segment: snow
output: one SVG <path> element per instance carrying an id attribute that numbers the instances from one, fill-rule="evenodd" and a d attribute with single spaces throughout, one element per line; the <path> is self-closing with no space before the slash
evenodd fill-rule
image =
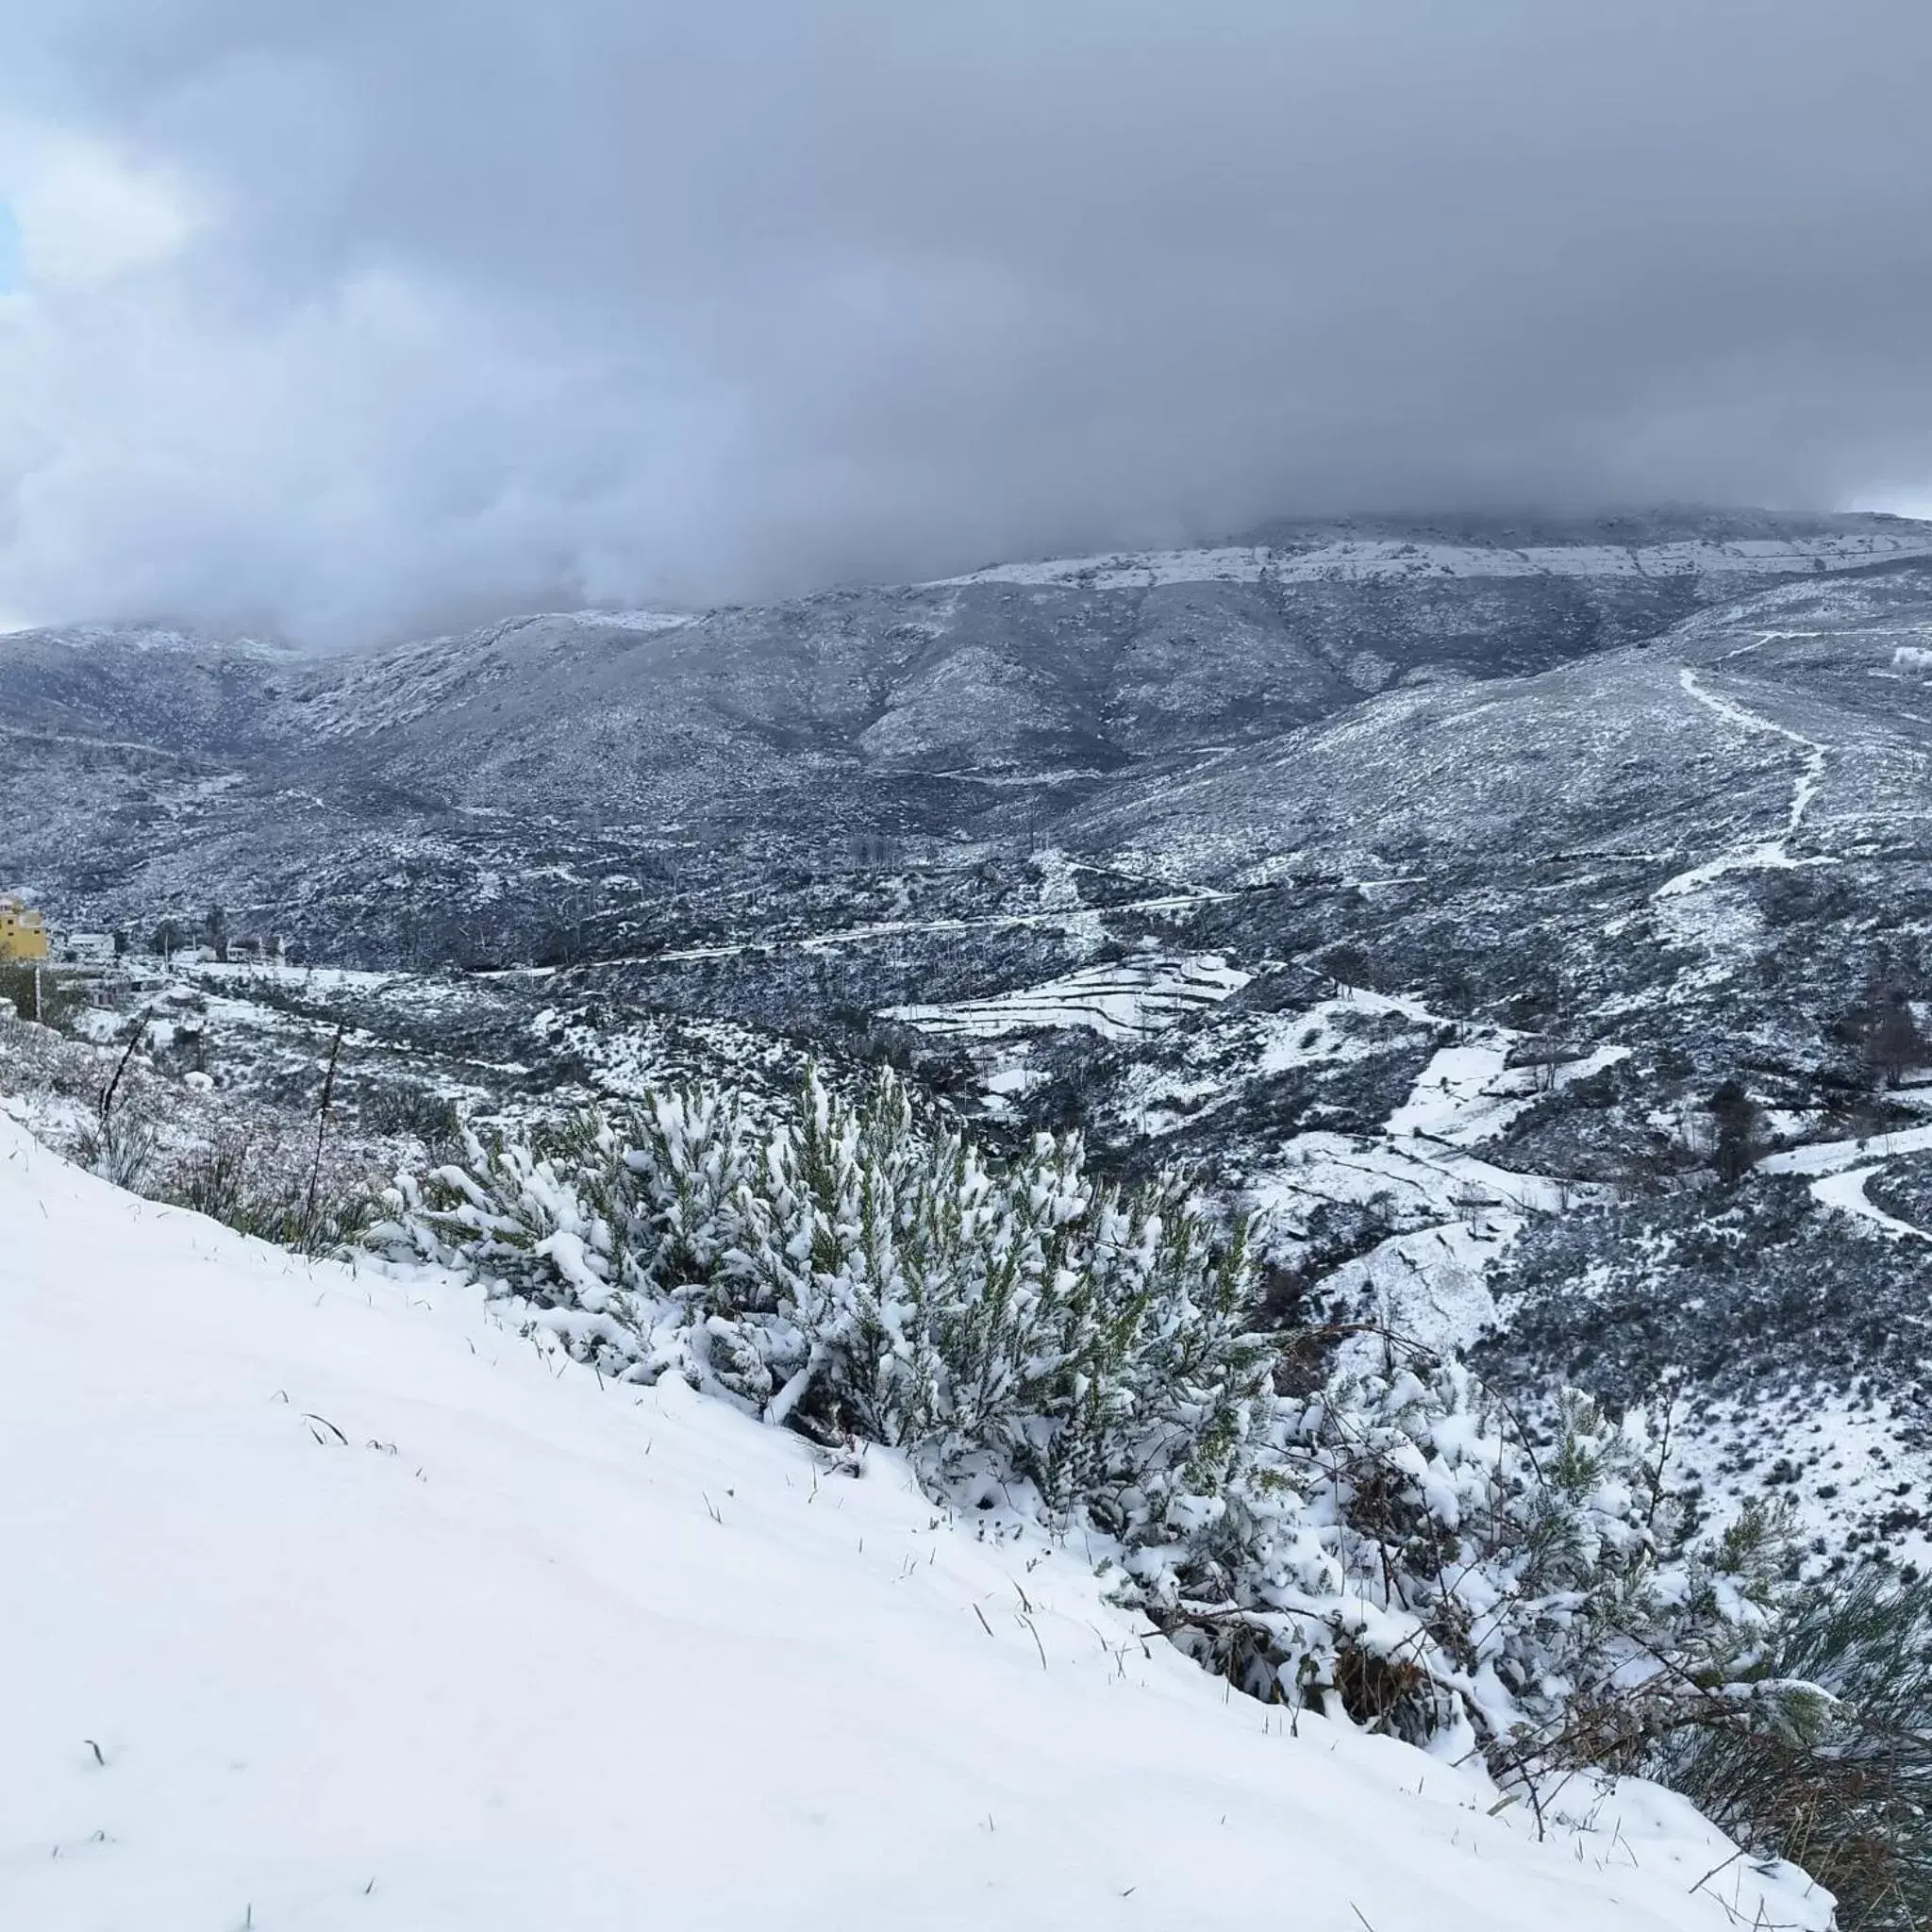
<path id="1" fill-rule="evenodd" d="M 1820 1571 L 1843 1548 L 1848 1530 L 1890 1515 L 1898 1498 L 1918 1491 L 1916 1459 L 1900 1443 L 1911 1427 L 1911 1400 L 1896 1401 L 1878 1389 L 1858 1394 L 1821 1378 L 1782 1391 L 1680 1404 L 1671 1439 L 1676 1472 L 1704 1490 L 1718 1521 L 1733 1515 L 1748 1500 L 1765 1495 L 1764 1468 L 1784 1457 L 1791 1472 L 1774 1492 L 1792 1508 L 1807 1569 Z M 1932 1562 L 1932 1539 L 1922 1523 L 1886 1522 L 1882 1539 L 1893 1560 L 1924 1567 Z"/>
<path id="2" fill-rule="evenodd" d="M 1039 587 L 1076 585 L 1096 590 L 1140 589 L 1197 582 L 1251 583 L 1267 579 L 1283 583 L 1554 576 L 1765 575 L 1857 567 L 1889 559 L 1932 554 L 1932 538 L 1911 531 L 1722 542 L 1690 541 L 1633 548 L 1600 543 L 1519 547 L 1345 539 L 1291 550 L 1248 545 L 1144 552 L 1000 564 L 941 582 L 947 587 L 994 583 Z"/>
<path id="3" fill-rule="evenodd" d="M 1418 1078 L 1408 1099 L 1391 1115 L 1383 1131 L 1393 1138 L 1427 1137 L 1449 1145 L 1465 1147 L 1499 1134 L 1537 1099 L 1538 1069 L 1507 1066 L 1510 1044 L 1521 1037 L 1500 1028 L 1489 1036 L 1440 1049 Z M 1558 1088 L 1585 1078 L 1627 1057 L 1628 1049 L 1610 1045 L 1543 1071 L 1549 1088 Z"/>
<path id="4" fill-rule="evenodd" d="M 1876 1155 L 1885 1158 L 1932 1149 L 1932 1125 L 1837 1141 L 1812 1142 L 1774 1153 L 1756 1163 L 1761 1172 L 1776 1174 L 1824 1175 L 1838 1174 Z"/>
<path id="5" fill-rule="evenodd" d="M 1825 774 L 1826 746 L 1705 689 L 1694 669 L 1688 666 L 1679 669 L 1679 679 L 1685 693 L 1740 729 L 1774 734 L 1802 748 L 1806 756 L 1795 782 L 1786 824 L 1780 835 L 1717 857 L 1674 876 L 1656 889 L 1657 898 L 1678 897 L 1699 891 L 1724 874 L 1740 870 L 1790 869 L 1802 864 L 1831 863 L 1822 855 L 1799 861 L 1790 856 L 1789 842 L 1799 834 Z"/>
<path id="6" fill-rule="evenodd" d="M 1463 1349 L 1498 1324 L 1498 1308 L 1487 1282 L 1487 1270 L 1523 1224 L 1519 1216 L 1473 1211 L 1470 1224 L 1448 1222 L 1391 1236 L 1363 1256 L 1344 1263 L 1324 1280 L 1323 1290 L 1341 1304 L 1372 1313 L 1379 1326 L 1442 1354 Z M 1376 1338 L 1361 1337 L 1349 1354 L 1361 1367 L 1372 1367 L 1382 1352 Z"/>
<path id="7" fill-rule="evenodd" d="M 1932 1241 L 1932 1233 L 1877 1208 L 1866 1195 L 1867 1183 L 1894 1157 L 1932 1149 L 1932 1125 L 1889 1132 L 1867 1138 L 1804 1144 L 1767 1156 L 1755 1163 L 1760 1173 L 1812 1177 L 1809 1194 L 1823 1206 L 1862 1220 L 1893 1239 L 1906 1238 Z"/>
<path id="8" fill-rule="evenodd" d="M 156 625 L 123 625 L 84 624 L 52 628 L 25 627 L 34 639 L 79 651 L 113 646 L 148 654 L 186 654 L 216 648 L 234 655 L 272 658 L 288 658 L 291 654 L 280 644 L 249 637 L 215 638 Z"/>
<path id="9" fill-rule="evenodd" d="M 229 984 L 244 988 L 255 983 L 272 984 L 306 994 L 322 995 L 350 991 L 369 992 L 388 990 L 409 977 L 398 972 L 266 960 L 226 962 L 196 959 L 182 953 L 168 962 L 168 970 L 179 978 L 213 985 Z"/>
<path id="10" fill-rule="evenodd" d="M 1217 954 L 1180 957 L 1150 956 L 1081 969 L 1042 984 L 948 1005 L 907 1005 L 885 1009 L 881 1016 L 936 1034 L 989 1037 L 1039 1028 L 1086 1028 L 1109 1041 L 1135 1041 L 1167 1029 L 1191 1012 L 1224 1001 L 1249 982 L 1253 974 L 1232 966 Z"/>
<path id="11" fill-rule="evenodd" d="M 1561 1065 L 1510 1067 L 1509 1055 L 1525 1038 L 1511 1028 L 1463 1028 L 1457 1039 L 1436 1051 L 1374 1137 L 1307 1131 L 1286 1141 L 1252 1188 L 1252 1204 L 1272 1240 L 1292 1245 L 1304 1238 L 1309 1217 L 1328 1203 L 1383 1204 L 1408 1224 L 1323 1277 L 1324 1295 L 1373 1315 L 1378 1324 L 1437 1351 L 1460 1352 L 1497 1325 L 1499 1312 L 1488 1285 L 1488 1273 L 1533 1215 L 1559 1214 L 1577 1203 L 1607 1198 L 1605 1188 L 1500 1167 L 1467 1151 L 1498 1136 L 1543 1092 L 1570 1085 L 1626 1058 L 1627 1048 L 1607 1045 Z M 1449 1024 L 1413 999 L 1357 991 L 1301 1020 L 1347 1007 L 1399 1015 L 1417 1024 L 1441 1028 Z M 1376 1345 L 1366 1337 L 1359 1345 L 1367 1357 Z"/>
<path id="12" fill-rule="evenodd" d="M 919 1495 L 895 1459 L 874 1454 L 857 1478 L 832 1473 L 803 1441 L 667 1383 L 622 1392 L 498 1323 L 469 1290 L 303 1263 L 183 1212 L 154 1208 L 71 1169 L 0 1118 L 0 1444 L 18 1478 L 8 1489 L 0 1650 L 12 1666 L 0 1744 L 0 1922 L 42 1931 L 529 1932 L 529 1927 L 834 1928 L 1223 1927 L 1281 1916 L 1316 1931 L 1632 1932 L 1756 1923 L 1823 1929 L 1829 1905 L 1788 1866 L 1761 1874 L 1682 1802 L 1642 1784 L 1571 1789 L 1547 1843 L 1479 1777 L 1391 1743 L 1241 1700 L 1109 1607 L 1076 1552 L 974 1539 Z"/>
<path id="13" fill-rule="evenodd" d="M 1371 1049 L 1369 1040 L 1349 1023 L 1359 1008 L 1354 1000 L 1339 998 L 1300 1009 L 1267 1015 L 1262 1019 L 1263 1044 L 1254 1071 L 1259 1075 L 1274 1075 L 1298 1067 L 1361 1058 Z"/>
<path id="14" fill-rule="evenodd" d="M 642 632 L 652 632 L 681 627 L 696 621 L 692 613 L 635 608 L 622 609 L 607 609 L 591 608 L 561 614 L 570 621 L 588 626 L 603 626 Z"/>
<path id="15" fill-rule="evenodd" d="M 1882 1161 L 1815 1179 L 1809 1191 L 1820 1204 L 1867 1221 L 1893 1238 L 1932 1241 L 1932 1235 L 1874 1205 L 1865 1193 L 1867 1181 L 1884 1170 Z"/>
<path id="16" fill-rule="evenodd" d="M 965 917 L 879 920 L 802 935 L 768 933 L 753 938 L 599 958 L 600 966 L 692 963 L 791 948 L 808 953 L 914 936 L 951 936 L 992 931 L 1046 928 L 1098 941 L 1103 936 L 1102 916 L 1139 912 L 1184 913 L 1235 897 L 1231 891 L 1193 889 L 1097 907 L 1051 905 L 1045 908 Z M 557 976 L 558 968 L 519 966 L 482 973 L 480 978 L 539 979 Z"/>

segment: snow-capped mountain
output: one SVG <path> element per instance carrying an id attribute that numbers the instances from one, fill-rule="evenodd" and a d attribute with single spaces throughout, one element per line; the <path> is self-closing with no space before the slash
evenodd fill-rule
<path id="1" fill-rule="evenodd" d="M 1932 757 L 1932 526 L 1890 520 L 1658 514 L 1612 522 L 1278 527 L 1212 550 L 996 567 L 947 584 L 844 591 L 759 611 L 537 618 L 320 663 L 248 646 L 168 648 L 79 633 L 0 639 L 0 721 L 8 730 L 0 871 L 71 924 L 194 926 L 219 903 L 234 929 L 286 932 L 314 959 L 385 968 L 384 977 L 275 991 L 306 1013 L 351 1019 L 370 1062 L 507 1108 L 558 1091 L 624 1091 L 704 1054 L 765 1074 L 801 1052 L 895 1058 L 997 1135 L 1072 1123 L 1127 1171 L 1178 1158 L 1255 1211 L 1288 1301 L 1375 1313 L 1464 1346 L 1531 1388 L 1565 1377 L 1622 1399 L 1674 1373 L 1701 1392 L 1697 1453 L 1714 1498 L 1766 1485 L 1796 1493 L 1827 1557 L 1848 1539 L 1917 1557 L 1919 1486 L 1932 1471 L 1918 1276 L 1932 1213 L 1920 1075 L 1870 1060 L 1871 999 L 1932 1000 L 1932 895 L 1924 817 Z M 1712 1180 L 1713 1095 L 1740 1092 L 1753 1169 L 1735 1188 Z M 227 1008 L 238 1081 L 279 1009 Z M 422 996 L 423 974 L 481 966 L 498 971 Z M 1830 1453 L 1796 1452 L 1827 1413 Z"/>
<path id="2" fill-rule="evenodd" d="M 1425 525 L 1274 525 L 1244 542 L 1210 547 L 994 564 L 945 582 L 953 584 L 1007 583 L 1098 589 L 1142 589 L 1187 583 L 1400 583 L 1411 585 L 1437 577 L 1490 579 L 1516 576 L 1713 578 L 1738 584 L 1774 575 L 1836 570 L 1924 555 L 1932 544 L 1909 521 L 1881 516 L 1823 520 L 1761 516 L 1690 520 L 1644 517 L 1566 524 L 1541 517 L 1520 521 L 1461 522 L 1437 530 Z"/>
<path id="3" fill-rule="evenodd" d="M 1229 746 L 1266 749 L 1384 691 L 1449 680 L 1535 674 L 1653 636 L 1761 582 L 1813 579 L 1932 551 L 1932 527 L 1888 518 L 1798 519 L 1700 514 L 1588 523 L 1281 528 L 1221 549 L 1000 568 L 948 584 L 842 591 L 765 609 L 525 618 L 467 634 L 315 661 L 258 646 L 82 629 L 0 639 L 0 717 L 16 751 L 9 777 L 42 806 L 8 813 L 8 873 L 108 919 L 215 896 L 265 908 L 329 953 L 396 954 L 392 874 L 416 908 L 454 883 L 525 952 L 545 920 L 541 893 L 521 902 L 515 880 L 582 844 L 580 877 L 616 874 L 618 851 L 686 873 L 710 868 L 729 840 L 839 841 L 860 835 L 1003 836 L 1017 813 L 1045 822 L 1098 786 L 1160 760 Z M 355 928 L 336 905 L 319 854 L 341 855 L 358 874 Z"/>

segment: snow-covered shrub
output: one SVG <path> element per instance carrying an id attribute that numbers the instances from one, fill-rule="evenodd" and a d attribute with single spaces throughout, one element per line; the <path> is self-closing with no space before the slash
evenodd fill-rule
<path id="1" fill-rule="evenodd" d="M 1118 1594 L 1196 1657 L 1258 1697 L 1325 1709 L 1458 1757 L 1477 1747 L 1530 1786 L 1552 1755 L 1629 1757 L 1697 1698 L 1740 1677 L 1767 1610 L 1761 1549 L 1690 1555 L 1644 1417 L 1609 1422 L 1580 1397 L 1565 1398 L 1554 1441 L 1541 1450 L 1464 1367 L 1419 1354 L 1313 1387 L 1280 1336 L 1256 1332 L 1257 1283 L 1244 1241 L 1174 1175 L 1127 1191 L 1088 1174 L 1078 1136 L 1041 1136 L 1011 1160 L 994 1161 L 954 1128 L 922 1120 L 905 1085 L 887 1074 L 856 1102 L 810 1077 L 791 1111 L 770 1118 L 717 1089 L 686 1089 L 625 1112 L 593 1112 L 529 1138 L 470 1135 L 464 1161 L 400 1179 L 379 1244 L 465 1270 L 510 1294 L 608 1374 L 645 1382 L 669 1372 L 827 1443 L 861 1439 L 904 1448 L 938 1495 L 1082 1537 L 1118 1580 Z"/>
<path id="2" fill-rule="evenodd" d="M 471 1137 L 468 1161 L 403 1179 L 387 1239 L 545 1304 L 577 1352 L 614 1374 L 645 1380 L 671 1368 L 765 1416 L 826 1440 L 851 1436 L 913 1450 L 936 1479 L 1025 1492 L 1041 1516 L 1062 1521 L 1076 1507 L 1117 1534 L 1137 1533 L 1182 1491 L 1225 1478 L 1256 1419 L 1269 1408 L 1269 1344 L 1247 1331 L 1249 1273 L 1242 1238 L 1216 1233 L 1204 1207 L 1174 1180 L 1127 1193 L 1087 1174 L 1078 1138 L 1042 1136 L 1019 1158 L 997 1166 L 957 1132 L 925 1130 L 902 1082 L 886 1074 L 855 1103 L 809 1078 L 791 1115 L 768 1124 L 716 1090 L 679 1091 L 621 1115 L 589 1114 L 534 1140 Z"/>
<path id="3" fill-rule="evenodd" d="M 1561 1398 L 1556 1440 L 1540 1454 L 1520 1424 L 1461 1364 L 1414 1352 L 1412 1365 L 1338 1376 L 1307 1397 L 1279 1405 L 1266 1440 L 1252 1449 L 1241 1484 L 1187 1543 L 1128 1559 L 1146 1588 L 1150 1615 L 1190 1652 L 1261 1698 L 1310 1705 L 1455 1756 L 1480 1745 L 1495 1769 L 1533 1781 L 1548 1765 L 1622 1758 L 1676 1719 L 1682 1698 L 1739 1674 L 1770 1610 L 1774 1537 L 1747 1534 L 1708 1552 L 1689 1549 L 1681 1513 L 1663 1487 L 1663 1455 L 1641 1411 L 1613 1424 L 1574 1391 Z"/>
<path id="4" fill-rule="evenodd" d="M 1773 1622 L 1743 1674 L 1748 1680 L 1812 1684 L 1823 1693 L 1789 1723 L 1790 1702 L 1768 1712 L 1744 1704 L 1659 1739 L 1641 1768 L 1682 1790 L 1749 1848 L 1798 1862 L 1837 1897 L 1842 1932 L 1912 1932 L 1932 1923 L 1932 1581 L 1901 1579 L 1874 1569 L 1850 1579 L 1827 1579 L 1795 1591 Z"/>

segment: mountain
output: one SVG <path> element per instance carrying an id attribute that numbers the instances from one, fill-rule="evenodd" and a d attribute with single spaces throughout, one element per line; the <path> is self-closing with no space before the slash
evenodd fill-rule
<path id="1" fill-rule="evenodd" d="M 893 1059 L 995 1140 L 1074 1124 L 1123 1172 L 1179 1159 L 1257 1220 L 1280 1309 L 1386 1324 L 1465 1351 L 1530 1401 L 1567 1379 L 1620 1401 L 1674 1387 L 1690 1397 L 1679 1439 L 1715 1509 L 1766 1490 L 1793 1500 L 1819 1564 L 1874 1548 L 1906 1564 L 1932 1557 L 1918 1499 L 1932 1471 L 1923 1250 L 1932 1239 L 1932 1095 L 1915 1039 L 1932 1020 L 1932 525 L 1666 512 L 1614 521 L 1280 526 L 1214 549 L 997 566 L 945 584 L 841 591 L 765 610 L 544 617 L 322 662 L 256 646 L 75 632 L 0 640 L 0 713 L 17 755 L 0 775 L 0 872 L 74 924 L 191 922 L 219 902 L 234 929 L 285 930 L 314 958 L 383 970 L 220 986 L 218 1073 L 237 1090 L 297 1086 L 317 1053 L 299 1029 L 349 1027 L 343 1108 L 405 1077 L 509 1114 L 691 1069 L 758 1080 L 806 1056 Z M 1906 1041 L 1896 1065 L 1877 1054 L 1880 1022 Z"/>
<path id="2" fill-rule="evenodd" d="M 1932 551 L 1932 527 L 1882 517 L 1799 518 L 1687 513 L 1603 521 L 1276 526 L 1221 548 L 994 567 L 944 584 L 834 592 L 778 607 L 679 616 L 581 613 L 509 621 L 472 633 L 325 659 L 166 633 L 69 630 L 0 638 L 0 720 L 13 741 L 3 869 L 94 923 L 142 922 L 221 898 L 334 956 L 391 959 L 421 947 L 420 926 L 470 920 L 470 950 L 515 957 L 553 942 L 558 924 L 595 920 L 606 950 L 662 939 L 658 881 L 678 878 L 689 934 L 711 930 L 719 909 L 701 891 L 740 891 L 735 844 L 761 874 L 777 847 L 818 862 L 864 838 L 1011 839 L 1016 822 L 1051 823 L 1096 789 L 1223 745 L 1265 747 L 1392 688 L 1537 673 L 1637 641 L 1767 581 L 1817 579 Z"/>
<path id="3" fill-rule="evenodd" d="M 253 640 L 225 640 L 162 627 L 81 625 L 0 635 L 0 728 L 16 741 L 34 737 L 233 758 L 263 751 L 281 737 L 273 721 L 284 691 L 280 676 L 303 662 L 294 654 Z"/>

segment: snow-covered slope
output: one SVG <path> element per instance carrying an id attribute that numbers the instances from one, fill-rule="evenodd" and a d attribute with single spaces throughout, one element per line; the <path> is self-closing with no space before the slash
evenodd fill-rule
<path id="1" fill-rule="evenodd" d="M 1773 584 L 1804 589 L 1927 568 L 1932 525 L 1897 519 L 1677 510 L 1574 520 L 1455 518 L 1278 526 L 1216 548 L 1008 564 L 943 584 L 840 590 L 776 605 L 692 614 L 557 612 L 325 659 L 130 629 L 23 633 L 0 641 L 0 874 L 90 925 L 152 924 L 158 908 L 247 908 L 323 956 L 341 958 L 351 929 L 359 963 L 521 958 L 558 951 L 558 928 L 602 914 L 604 953 L 671 941 L 658 879 L 768 893 L 774 850 L 835 862 L 859 843 L 911 836 L 1008 845 L 1021 820 L 1052 821 L 1117 779 L 1127 783 L 1230 750 L 1260 751 L 1408 687 L 1531 675 L 1658 636 L 1698 612 Z"/>
<path id="2" fill-rule="evenodd" d="M 1306 1717 L 1296 1737 L 1108 1609 L 1074 1555 L 983 1544 L 935 1511 L 883 1456 L 857 1478 L 823 1470 L 807 1445 L 683 1391 L 616 1391 L 521 1339 L 462 1292 L 306 1266 L 188 1215 L 149 1208 L 64 1166 L 0 1117 L 0 1433 L 9 1482 L 0 1605 L 7 1720 L 0 1731 L 0 1922 L 14 1927 L 484 1932 L 632 1927 L 1218 1927 L 1289 1917 L 1312 1932 L 1598 1932 L 1760 1923 L 1823 1927 L 1828 1907 L 1788 1869 L 1763 1876 L 1675 1799 L 1626 1785 L 1545 1843 L 1471 1774 Z"/>
<path id="3" fill-rule="evenodd" d="M 885 1016 L 933 1033 L 991 1037 L 1035 1028 L 1083 1027 L 1109 1040 L 1136 1040 L 1160 1031 L 1187 1014 L 1226 999 L 1251 977 L 1216 956 L 1169 957 L 1156 956 L 1084 968 L 1045 984 L 953 1005 L 910 1004 L 887 1009 Z"/>
<path id="4" fill-rule="evenodd" d="M 1079 585 L 1091 590 L 1150 588 L 1181 583 L 1341 583 L 1404 582 L 1425 578 L 1594 577 L 1713 577 L 1732 580 L 1838 570 L 1932 555 L 1932 537 L 1922 525 L 1874 517 L 1867 527 L 1726 539 L 1722 536 L 1644 543 L 1525 541 L 1522 543 L 1415 541 L 1414 537 L 1329 538 L 1303 544 L 1259 543 L 1107 555 L 994 565 L 947 582 L 964 584 Z"/>

